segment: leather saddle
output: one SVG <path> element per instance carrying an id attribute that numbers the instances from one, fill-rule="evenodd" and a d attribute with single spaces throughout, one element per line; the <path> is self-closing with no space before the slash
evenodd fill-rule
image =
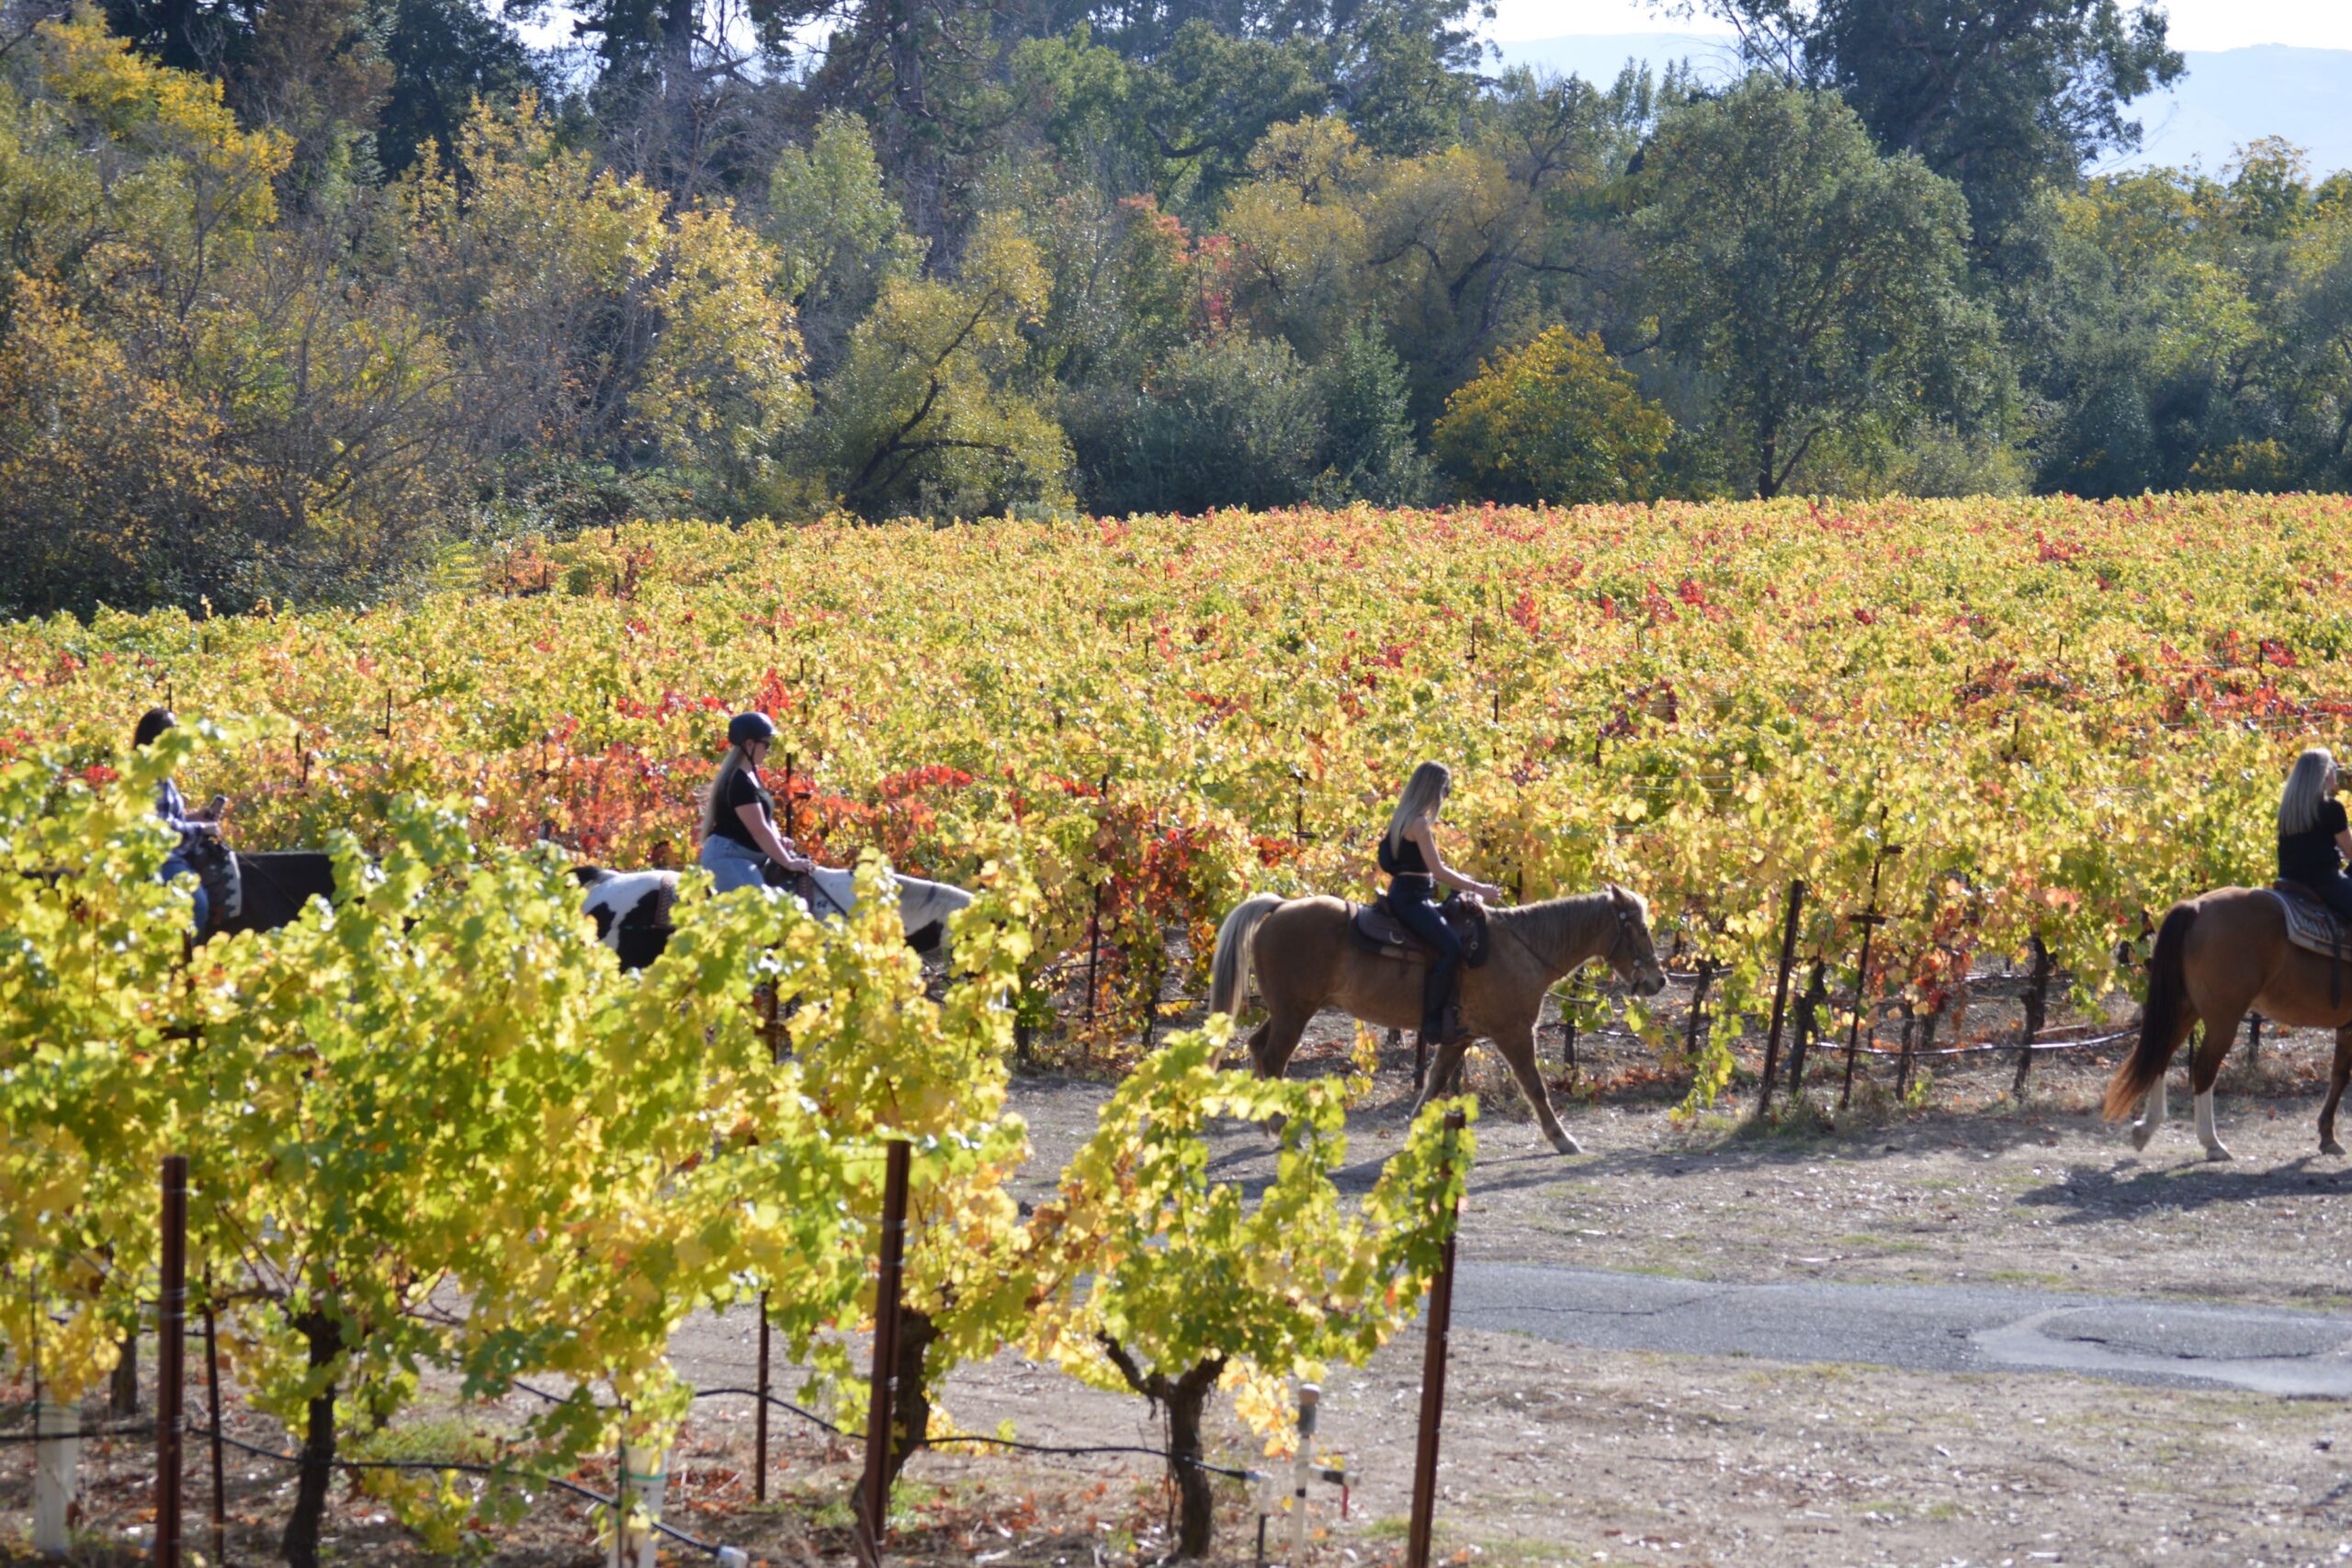
<path id="1" fill-rule="evenodd" d="M 1407 929 L 1391 911 L 1385 895 L 1370 903 L 1354 907 L 1350 927 L 1351 936 L 1358 946 L 1376 955 L 1399 961 L 1426 963 L 1434 956 L 1430 945 Z M 1442 916 L 1464 949 L 1464 967 L 1479 968 L 1489 956 L 1488 913 L 1484 905 L 1454 895 L 1439 906 Z"/>
<path id="2" fill-rule="evenodd" d="M 2339 960 L 2352 956 L 2352 930 L 2308 887 L 2299 883 L 2283 880 L 2273 882 L 2270 890 L 2281 902 L 2286 917 L 2290 942 L 2323 956 Z"/>

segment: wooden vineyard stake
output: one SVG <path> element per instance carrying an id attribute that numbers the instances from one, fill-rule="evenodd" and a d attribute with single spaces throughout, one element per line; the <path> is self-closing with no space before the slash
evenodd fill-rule
<path id="1" fill-rule="evenodd" d="M 154 1562 L 157 1568 L 179 1568 L 181 1561 L 183 1423 L 182 1413 L 186 1321 L 187 1156 L 173 1154 L 163 1160 L 156 1417 L 156 1463 Z"/>
<path id="2" fill-rule="evenodd" d="M 910 1154 L 909 1141 L 896 1138 L 888 1145 L 881 1252 L 878 1269 L 870 1399 L 865 1437 L 865 1466 L 857 1501 L 852 1544 L 858 1561 L 868 1568 L 879 1568 L 888 1517 L 888 1469 L 897 1382 L 902 1269 Z"/>
<path id="3" fill-rule="evenodd" d="M 1428 1568 L 1430 1558 L 1440 1438 L 1450 1340 L 1451 1312 L 1459 1212 L 1458 1199 L 1441 1252 L 1440 1265 L 1430 1285 L 1406 1568 Z M 1444 1122 L 1449 1163 L 1454 1158 L 1458 1134 L 1466 1123 L 1462 1111 L 1448 1111 Z"/>
<path id="4" fill-rule="evenodd" d="M 1853 919 L 1864 928 L 1855 988 L 1855 1009 L 1851 1024 L 1838 1106 L 1842 1110 L 1849 1104 L 1857 1062 L 1862 1017 L 1872 1007 L 1866 992 L 1869 983 L 1871 949 L 1875 928 L 1886 919 L 1875 908 L 1883 864 L 1888 858 L 1901 854 L 1901 848 L 1883 842 L 1873 860 L 1869 901 L 1864 912 Z M 1883 833 L 1887 811 L 1882 807 L 1881 826 Z M 1875 1040 L 1875 1018 L 1871 1032 Z"/>

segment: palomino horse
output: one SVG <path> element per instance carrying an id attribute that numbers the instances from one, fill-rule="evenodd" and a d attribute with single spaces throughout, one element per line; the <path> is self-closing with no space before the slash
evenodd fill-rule
<path id="1" fill-rule="evenodd" d="M 2131 1134 L 2135 1147 L 2143 1148 L 2166 1117 L 2165 1074 L 2175 1053 L 2193 1025 L 2202 1021 L 2205 1034 L 2189 1065 L 2197 1132 L 2210 1160 L 2232 1158 L 2214 1130 L 2213 1085 L 2245 1014 L 2252 1010 L 2284 1026 L 2330 1028 L 2337 1033 L 2332 1084 L 2318 1123 L 2323 1154 L 2344 1154 L 2335 1136 L 2335 1113 L 2352 1070 L 2352 976 L 2331 975 L 2332 959 L 2289 943 L 2285 910 L 2269 890 L 2229 887 L 2172 905 L 2157 930 L 2141 1033 L 2130 1057 L 2118 1067 L 2104 1098 L 2106 1118 L 2118 1121 L 2145 1105 Z"/>
<path id="2" fill-rule="evenodd" d="M 1582 1151 L 1560 1123 L 1536 1066 L 1534 1033 L 1544 997 L 1555 984 L 1591 959 L 1604 962 L 1641 997 L 1655 996 L 1665 987 L 1641 897 L 1613 885 L 1602 892 L 1491 911 L 1487 962 L 1461 975 L 1462 1034 L 1442 1046 L 1424 1085 L 1421 1103 L 1451 1078 L 1472 1036 L 1490 1040 L 1500 1051 L 1555 1148 L 1565 1155 Z M 1210 1010 L 1236 1013 L 1254 964 L 1270 1016 L 1248 1038 L 1253 1064 L 1261 1077 L 1280 1077 L 1311 1016 L 1324 1007 L 1335 1007 L 1366 1022 L 1408 1030 L 1420 1022 L 1425 964 L 1380 956 L 1362 949 L 1350 935 L 1352 907 L 1329 896 L 1291 900 L 1259 894 L 1234 908 L 1220 927 L 1215 950 Z"/>

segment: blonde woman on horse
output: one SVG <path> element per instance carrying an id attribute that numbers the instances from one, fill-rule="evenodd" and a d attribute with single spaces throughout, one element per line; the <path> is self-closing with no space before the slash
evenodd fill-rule
<path id="1" fill-rule="evenodd" d="M 729 750 L 706 794 L 699 863 L 713 875 L 717 893 L 763 885 L 764 863 L 772 860 L 789 873 L 805 875 L 814 871 L 816 865 L 775 827 L 773 797 L 758 773 L 769 751 L 776 728 L 765 713 L 752 712 L 734 716 L 728 728 Z"/>
<path id="2" fill-rule="evenodd" d="M 1451 869 L 1437 849 L 1434 830 L 1451 787 L 1451 772 L 1442 763 L 1429 760 L 1414 769 L 1391 816 L 1378 850 L 1378 866 L 1391 876 L 1387 903 L 1398 920 L 1437 953 L 1425 979 L 1421 1034 L 1431 1045 L 1445 1043 L 1457 1029 L 1449 1016 L 1453 987 L 1464 957 L 1463 946 L 1440 912 L 1436 889 L 1441 883 L 1486 900 L 1499 902 L 1502 890 Z"/>
<path id="3" fill-rule="evenodd" d="M 2328 749 L 2314 747 L 2302 751 L 2288 775 L 2278 813 L 2278 876 L 2307 887 L 2340 916 L 2352 920 L 2352 876 L 2345 873 L 2345 860 L 2352 855 L 2352 827 L 2344 804 L 2335 797 L 2340 783 L 2339 768 Z"/>

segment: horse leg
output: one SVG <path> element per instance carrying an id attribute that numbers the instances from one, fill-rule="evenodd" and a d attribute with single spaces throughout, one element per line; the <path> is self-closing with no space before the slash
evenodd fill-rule
<path id="1" fill-rule="evenodd" d="M 1458 1035 L 1441 1046 L 1430 1066 L 1420 1093 L 1412 1108 L 1415 1115 L 1433 1098 L 1443 1091 L 1442 1087 L 1450 1082 L 1462 1065 L 1470 1041 L 1467 1035 Z"/>
<path id="2" fill-rule="evenodd" d="M 1288 1061 L 1300 1042 L 1311 1015 L 1304 1013 L 1291 1014 L 1277 1010 L 1270 1013 L 1269 1018 L 1251 1037 L 1250 1045 L 1261 1078 L 1278 1079 L 1284 1076 Z"/>
<path id="3" fill-rule="evenodd" d="M 2245 1010 L 2242 1006 L 2233 1010 L 2215 1010 L 2221 1015 L 2209 1019 L 2202 1042 L 2190 1061 L 2190 1077 L 2194 1097 L 2196 1132 L 2210 1161 L 2228 1160 L 2234 1157 L 2218 1137 L 2214 1121 L 2213 1087 L 2223 1061 L 2235 1040 Z"/>
<path id="4" fill-rule="evenodd" d="M 1533 1110 L 1543 1132 L 1559 1155 L 1577 1155 L 1583 1152 L 1576 1139 L 1565 1130 L 1556 1114 L 1538 1068 L 1532 1028 L 1507 1032 L 1498 1036 L 1495 1043 Z"/>
<path id="5" fill-rule="evenodd" d="M 2321 1153 L 2327 1155 L 2341 1156 L 2346 1152 L 2335 1136 L 2335 1115 L 2348 1080 L 2352 1080 L 2352 1024 L 2338 1029 L 2330 1091 L 2320 1117 Z"/>

